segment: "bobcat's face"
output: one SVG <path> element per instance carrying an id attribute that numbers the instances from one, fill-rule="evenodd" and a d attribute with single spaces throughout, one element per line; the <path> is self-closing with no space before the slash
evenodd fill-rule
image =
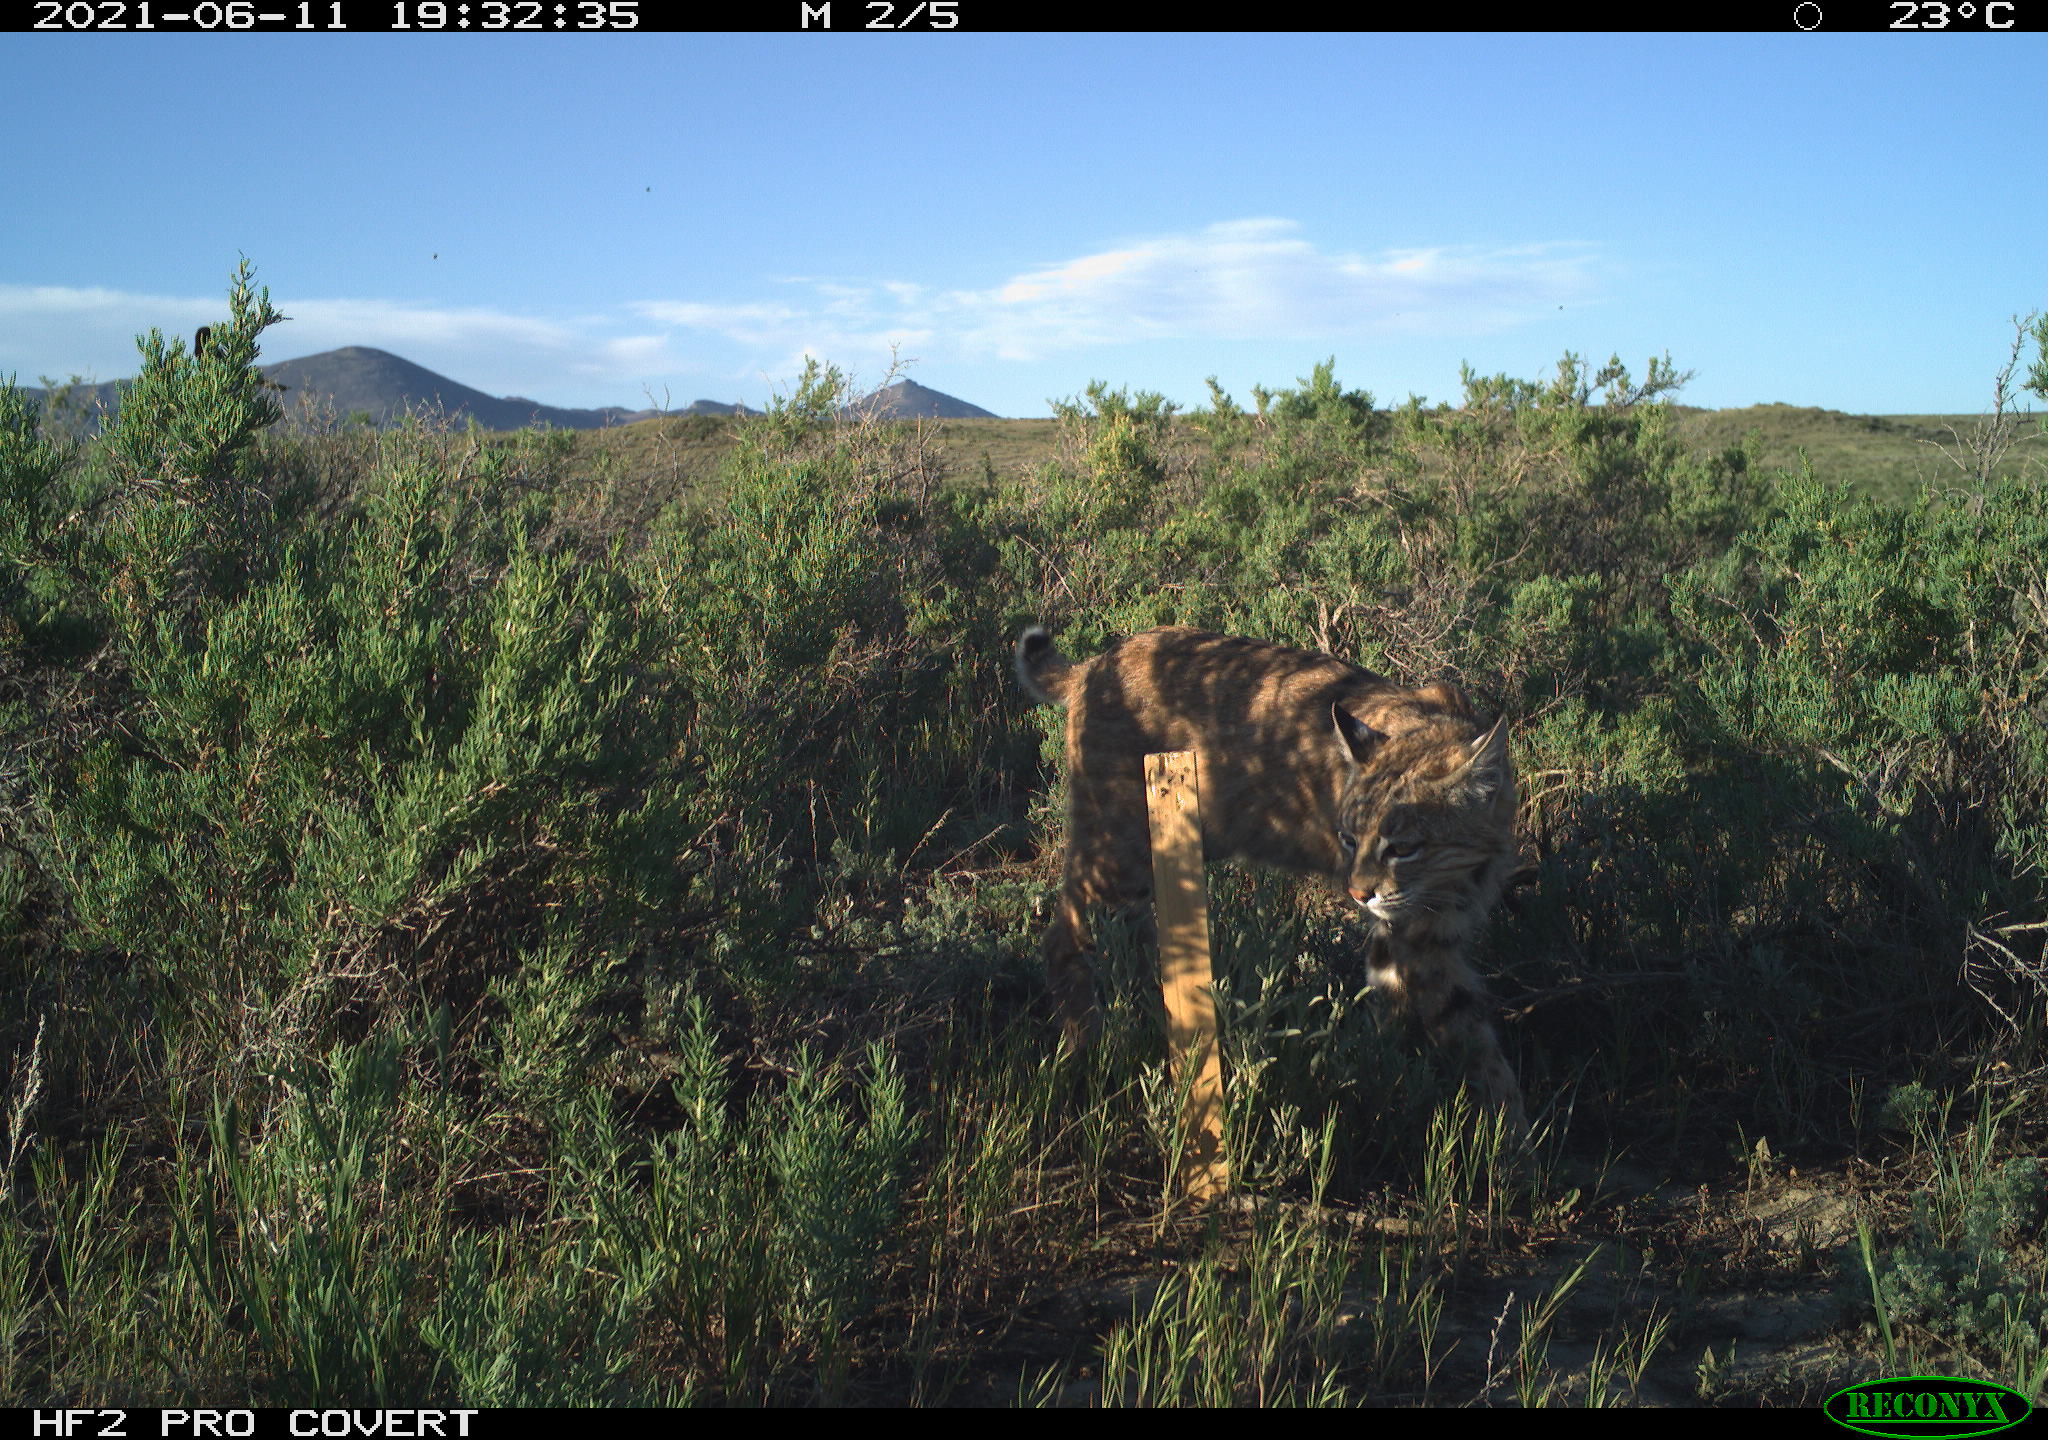
<path id="1" fill-rule="evenodd" d="M 1373 730 L 1335 706 L 1333 719 L 1346 768 L 1335 828 L 1340 882 L 1351 899 L 1385 928 L 1463 931 L 1490 901 L 1508 859 L 1500 807 L 1503 794 L 1512 795 L 1502 726 L 1471 740 L 1432 724 L 1392 737 Z"/>
<path id="2" fill-rule="evenodd" d="M 1362 837 L 1341 825 L 1336 835 L 1348 866 L 1347 892 L 1378 920 L 1391 922 L 1416 901 L 1426 869 L 1424 862 L 1428 841 L 1422 821 L 1412 809 L 1391 811 L 1376 832 Z"/>

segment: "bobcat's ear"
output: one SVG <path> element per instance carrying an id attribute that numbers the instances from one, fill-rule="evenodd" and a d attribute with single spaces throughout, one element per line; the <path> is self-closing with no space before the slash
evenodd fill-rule
<path id="1" fill-rule="evenodd" d="M 1338 703 L 1333 702 L 1332 711 L 1334 731 L 1345 756 L 1352 765 L 1364 765 L 1375 749 L 1386 737 L 1381 733 L 1359 720 Z"/>
<path id="2" fill-rule="evenodd" d="M 1510 778 L 1507 717 L 1502 716 L 1491 729 L 1470 744 L 1473 757 L 1466 770 L 1464 780 L 1484 798 L 1493 798 Z"/>

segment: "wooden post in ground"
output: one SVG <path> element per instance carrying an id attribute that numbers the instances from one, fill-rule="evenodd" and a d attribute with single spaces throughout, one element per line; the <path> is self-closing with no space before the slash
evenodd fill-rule
<path id="1" fill-rule="evenodd" d="M 1144 764 L 1150 824 L 1159 954 L 1175 1085 L 1187 1097 L 1182 1117 L 1185 1142 L 1180 1175 L 1185 1193 L 1199 1204 L 1222 1197 L 1230 1182 L 1222 1143 L 1223 1093 L 1211 967 L 1196 755 L 1183 751 L 1148 754 Z"/>

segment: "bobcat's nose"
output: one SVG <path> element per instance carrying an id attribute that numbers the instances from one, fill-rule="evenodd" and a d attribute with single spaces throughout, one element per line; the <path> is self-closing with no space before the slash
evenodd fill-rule
<path id="1" fill-rule="evenodd" d="M 1373 897 L 1373 891 L 1364 887 L 1352 886 L 1347 888 L 1349 895 L 1361 906 L 1367 906 Z"/>

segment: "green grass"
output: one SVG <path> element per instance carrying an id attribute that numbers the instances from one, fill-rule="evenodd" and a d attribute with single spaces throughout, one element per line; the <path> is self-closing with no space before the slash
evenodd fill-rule
<path id="1" fill-rule="evenodd" d="M 203 362 L 155 336 L 120 422 L 88 444 L 47 437 L 20 398 L 0 391 L 0 1033 L 8 1185 L 0 1197 L 0 1389 L 14 1404 L 1592 1404 L 1694 1398 L 1803 1404 L 1897 1355 L 2040 1390 L 2041 921 L 2048 861 L 2048 753 L 2034 720 L 2048 673 L 2048 498 L 2025 478 L 1898 504 L 1689 435 L 1663 361 L 1645 379 L 1568 360 L 1545 381 L 1469 375 L 1460 406 L 1382 408 L 1322 367 L 1295 387 L 1179 417 L 1159 397 L 1094 386 L 1020 451 L 1002 422 L 845 426 L 831 371 L 746 424 L 682 422 L 639 455 L 618 436 L 277 430 L 250 367 L 270 309 L 244 272 Z M 1031 620 L 1087 655 L 1111 633 L 1176 621 L 1331 648 L 1413 681 L 1449 670 L 1515 720 L 1531 886 L 1483 943 L 1537 1127 L 1524 1148 L 1463 1102 L 1452 1071 L 1364 994 L 1355 921 L 1314 884 L 1220 868 L 1210 877 L 1232 1168 L 1248 1203 L 1194 1214 L 1171 1194 L 1177 1139 L 1150 957 L 1128 926 L 1104 924 L 1105 1043 L 1061 1058 L 1033 959 L 1060 836 L 1058 718 L 1018 694 L 1007 657 Z M 1819 1218 L 1788 1231 L 1773 1207 L 1819 1199 Z M 1757 1317 L 1799 1313 L 1806 1330 L 1759 1332 Z"/>
<path id="2" fill-rule="evenodd" d="M 1911 415 L 1861 416 L 1810 407 L 1774 404 L 1713 411 L 1693 411 L 1685 414 L 1685 431 L 1701 445 L 1729 445 L 1755 433 L 1758 462 L 1766 468 L 1797 470 L 1805 459 L 1816 472 L 1846 483 L 1874 498 L 1903 504 L 1930 487 L 1963 487 L 1980 480 L 1971 443 L 1983 420 L 1975 415 Z M 2022 424 L 2011 447 L 1991 468 L 1993 478 L 2040 478 L 2048 453 L 2035 424 Z"/>
<path id="3" fill-rule="evenodd" d="M 1968 441 L 1982 421 L 1979 415 L 1855 415 L 1812 407 L 1772 404 L 1716 410 L 1674 406 L 1683 440 L 1704 454 L 1753 440 L 1757 464 L 1767 469 L 1796 471 L 1807 461 L 1820 473 L 1878 499 L 1903 504 L 1929 487 L 1962 486 L 1976 478 Z M 716 493 L 739 427 L 725 417 L 687 416 L 645 421 L 609 430 L 575 433 L 574 446 L 584 464 L 608 467 L 618 486 L 647 497 L 631 511 L 636 526 L 669 501 Z M 1055 419 L 923 421 L 924 441 L 948 475 L 1023 478 L 1058 458 L 1063 448 L 1061 425 Z M 2037 475 L 2048 456 L 2035 429 L 2027 424 L 1992 472 L 1997 478 Z M 1177 443 L 1184 445 L 1198 437 L 1191 423 L 1176 424 Z"/>

